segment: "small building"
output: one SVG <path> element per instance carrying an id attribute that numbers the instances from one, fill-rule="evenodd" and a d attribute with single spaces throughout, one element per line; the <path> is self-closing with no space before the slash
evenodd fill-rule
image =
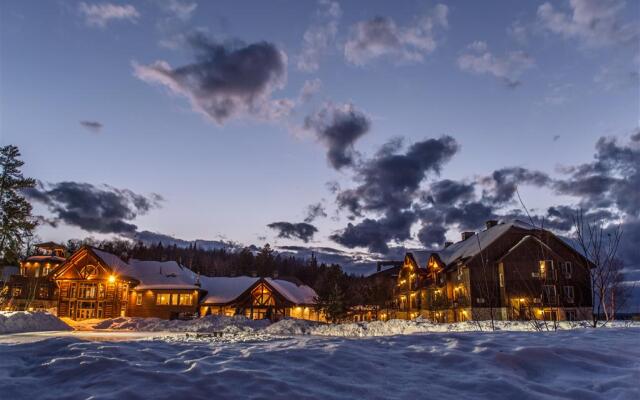
<path id="1" fill-rule="evenodd" d="M 438 322 L 453 322 L 469 320 L 486 320 L 491 318 L 499 320 L 565 320 L 590 319 L 592 310 L 592 300 L 589 269 L 593 266 L 577 251 L 550 231 L 536 228 L 525 222 L 515 220 L 499 224 L 495 221 L 488 221 L 486 229 L 480 232 L 463 232 L 461 241 L 454 244 L 448 243 L 441 251 L 413 251 L 406 254 L 395 288 L 396 318 L 409 319 L 421 317 Z"/>
<path id="2" fill-rule="evenodd" d="M 57 287 L 52 279 L 52 274 L 65 262 L 65 247 L 51 242 L 35 244 L 35 254 L 21 261 L 18 273 L 9 276 L 3 289 L 6 293 L 3 308 L 9 310 L 45 310 L 54 311 L 56 304 Z"/>
<path id="3" fill-rule="evenodd" d="M 316 293 L 312 288 L 292 279 L 281 279 L 242 276 L 238 277 L 201 277 L 202 289 L 207 292 L 200 305 L 200 315 L 216 314 L 229 316 L 242 315 L 252 319 L 264 319 L 277 320 L 287 317 L 319 321 L 324 321 L 324 316 L 314 309 Z"/>

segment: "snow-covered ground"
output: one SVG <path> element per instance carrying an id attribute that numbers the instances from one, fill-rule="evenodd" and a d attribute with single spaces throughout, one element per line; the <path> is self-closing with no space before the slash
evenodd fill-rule
<path id="1" fill-rule="evenodd" d="M 58 331 L 71 329 L 68 325 L 53 315 L 45 312 L 38 312 L 18 311 L 14 312 L 0 311 L 0 334 L 40 331 Z"/>
<path id="2" fill-rule="evenodd" d="M 255 398 L 278 399 L 406 399 L 425 398 L 448 399 L 482 398 L 503 399 L 640 399 L 640 323 L 615 323 L 604 329 L 590 329 L 587 323 L 561 323 L 558 331 L 541 331 L 529 322 L 497 322 L 497 332 L 488 332 L 488 324 L 479 325 L 475 323 L 435 324 L 425 321 L 398 321 L 329 325 L 297 320 L 285 320 L 274 324 L 237 317 L 210 316 L 192 321 L 166 321 L 157 319 L 123 318 L 74 324 L 76 331 L 19 333 L 0 335 L 0 398 L 15 399 L 93 398 L 98 399 L 198 399 Z M 51 318 L 69 329 L 67 325 L 47 314 L 33 313 L 15 313 L 8 317 L 45 321 L 42 325 L 30 324 L 31 330 L 50 328 Z M 222 332 L 222 337 L 205 335 L 210 332 Z"/>
<path id="3" fill-rule="evenodd" d="M 610 329 L 580 329 L 551 332 L 453 332 L 355 338 L 304 335 L 281 337 L 236 335 L 243 340 L 209 339 L 189 339 L 178 333 L 150 340 L 99 341 L 70 336 L 19 344 L 0 344 L 0 394 L 7 399 L 37 398 L 41 399 L 76 398 L 112 399 L 198 399 L 255 398 L 278 399 L 409 399 L 424 398 L 447 399 L 480 398 L 505 399 L 640 399 L 640 328 L 615 328 Z M 123 332 L 106 332 L 116 336 Z"/>

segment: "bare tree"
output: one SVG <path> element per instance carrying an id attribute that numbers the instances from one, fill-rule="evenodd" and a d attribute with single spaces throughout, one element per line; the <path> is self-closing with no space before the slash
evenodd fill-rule
<path id="1" fill-rule="evenodd" d="M 623 284 L 623 278 L 622 274 L 623 264 L 617 256 L 618 247 L 623 233 L 620 225 L 606 229 L 602 221 L 595 220 L 589 221 L 585 216 L 583 210 L 578 210 L 574 218 L 575 236 L 574 241 L 591 265 L 588 266 L 591 280 L 593 308 L 593 327 L 597 327 L 602 316 L 604 320 L 604 325 L 615 318 L 615 313 L 625 304 L 629 297 L 631 288 Z"/>

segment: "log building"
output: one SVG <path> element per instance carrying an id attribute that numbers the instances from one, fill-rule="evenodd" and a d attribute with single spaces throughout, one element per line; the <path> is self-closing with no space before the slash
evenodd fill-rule
<path id="1" fill-rule="evenodd" d="M 488 221 L 485 230 L 478 232 L 463 232 L 461 241 L 454 244 L 447 243 L 441 251 L 413 251 L 406 254 L 398 277 L 394 295 L 396 306 L 395 318 L 410 319 L 420 317 L 439 322 L 453 322 L 471 320 L 486 320 L 492 318 L 499 320 L 565 320 L 590 319 L 592 311 L 592 296 L 590 280 L 590 269 L 592 265 L 578 252 L 563 240 L 547 230 L 536 228 L 522 221 L 516 220 L 499 224 L 495 221 Z"/>

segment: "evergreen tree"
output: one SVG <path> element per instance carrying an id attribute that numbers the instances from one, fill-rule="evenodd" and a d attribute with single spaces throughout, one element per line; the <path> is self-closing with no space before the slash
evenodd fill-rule
<path id="1" fill-rule="evenodd" d="M 333 265 L 324 269 L 322 274 L 319 279 L 319 282 L 315 285 L 317 294 L 315 307 L 317 311 L 322 311 L 329 322 L 338 322 L 342 320 L 346 317 L 349 308 L 348 299 L 349 283 L 346 276 L 338 265 Z"/>
<path id="2" fill-rule="evenodd" d="M 22 246 L 27 237 L 31 236 L 36 226 L 35 220 L 32 216 L 32 207 L 21 193 L 22 190 L 35 187 L 35 180 L 31 178 L 25 178 L 20 169 L 25 163 L 19 159 L 20 155 L 18 147 L 11 145 L 0 147 L 0 166 L 2 170 L 0 177 L 0 258 L 3 262 L 12 264 L 17 263 Z"/>

